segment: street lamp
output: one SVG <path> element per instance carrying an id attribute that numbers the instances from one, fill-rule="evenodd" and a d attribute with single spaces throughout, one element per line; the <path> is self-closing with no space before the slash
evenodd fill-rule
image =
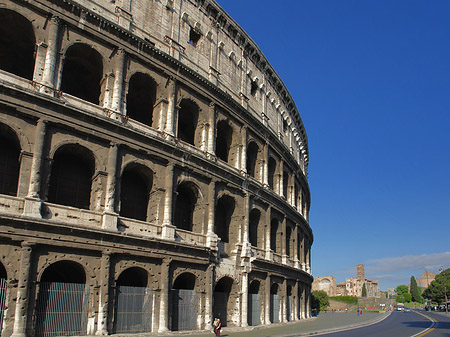
<path id="1" fill-rule="evenodd" d="M 446 287 L 445 280 L 446 282 L 444 271 L 444 269 L 442 265 L 439 269 L 439 271 L 443 273 L 442 278 L 443 276 L 444 284 L 444 290 L 445 300 L 445 304 L 446 314 L 448 314 L 448 300 L 447 296 Z"/>

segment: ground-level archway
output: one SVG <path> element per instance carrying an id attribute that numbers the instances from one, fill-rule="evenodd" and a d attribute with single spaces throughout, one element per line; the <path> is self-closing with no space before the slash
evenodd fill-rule
<path id="1" fill-rule="evenodd" d="M 280 301 L 278 293 L 279 289 L 279 287 L 277 283 L 273 283 L 271 287 L 270 292 L 270 319 L 271 323 L 279 323 L 280 321 Z"/>
<path id="2" fill-rule="evenodd" d="M 2 263 L 0 263 L 0 337 L 2 332 L 3 324 L 3 320 L 6 307 L 5 302 L 6 304 L 7 281 L 6 283 L 7 277 L 6 269 L 5 269 Z"/>
<path id="3" fill-rule="evenodd" d="M 255 280 L 250 283 L 248 294 L 249 292 L 248 299 L 248 325 L 253 326 L 260 325 L 261 323 L 260 316 L 261 318 L 261 301 L 259 292 L 260 286 L 260 281 Z"/>
<path id="4" fill-rule="evenodd" d="M 145 270 L 135 267 L 126 269 L 122 272 L 116 282 L 116 289 L 114 311 L 114 333 L 128 333 L 151 332 L 152 304 L 152 294 L 151 289 L 147 287 L 148 279 L 148 274 Z"/>
<path id="5" fill-rule="evenodd" d="M 215 318 L 219 318 L 223 327 L 227 326 L 228 317 L 229 301 L 231 289 L 233 284 L 233 280 L 228 277 L 222 277 L 216 285 L 214 289 L 213 310 L 213 315 Z"/>
<path id="6" fill-rule="evenodd" d="M 192 330 L 197 330 L 197 315 L 198 303 L 197 294 L 195 290 L 195 282 L 196 280 L 194 275 L 186 272 L 178 276 L 175 280 L 172 289 L 172 305 L 171 326 L 173 331 Z"/>
<path id="7" fill-rule="evenodd" d="M 42 275 L 39 285 L 36 310 L 36 327 L 35 336 L 40 337 L 63 336 L 75 336 L 86 335 L 87 331 L 88 307 L 89 290 L 86 284 L 86 277 L 83 267 L 77 263 L 70 261 L 60 261 L 48 266 Z"/>

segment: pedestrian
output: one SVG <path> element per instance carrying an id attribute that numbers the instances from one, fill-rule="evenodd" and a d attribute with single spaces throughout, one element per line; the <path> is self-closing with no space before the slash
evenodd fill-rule
<path id="1" fill-rule="evenodd" d="M 215 319 L 215 320 L 213 324 L 214 328 L 215 335 L 216 337 L 220 337 L 220 333 L 221 325 L 220 319 L 216 318 Z"/>

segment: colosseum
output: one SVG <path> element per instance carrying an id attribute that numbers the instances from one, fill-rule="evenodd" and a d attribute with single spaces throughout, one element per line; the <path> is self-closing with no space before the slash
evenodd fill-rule
<path id="1" fill-rule="evenodd" d="M 215 316 L 227 327 L 244 327 L 300 320 L 310 317 L 311 285 L 310 251 L 314 236 L 308 222 L 310 195 L 307 178 L 308 156 L 307 136 L 296 105 L 281 79 L 248 34 L 213 0 L 0 0 L 0 323 L 2 337 L 98 335 L 193 330 L 210 330 Z"/>

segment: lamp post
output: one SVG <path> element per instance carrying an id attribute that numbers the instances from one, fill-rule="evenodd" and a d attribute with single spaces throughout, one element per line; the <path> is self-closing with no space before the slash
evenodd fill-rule
<path id="1" fill-rule="evenodd" d="M 448 314 L 448 301 L 446 289 L 446 283 L 445 285 L 446 280 L 444 272 L 444 269 L 442 265 L 439 270 L 439 271 L 443 273 L 442 278 L 443 276 L 444 286 L 445 303 L 445 306 L 446 314 Z"/>

